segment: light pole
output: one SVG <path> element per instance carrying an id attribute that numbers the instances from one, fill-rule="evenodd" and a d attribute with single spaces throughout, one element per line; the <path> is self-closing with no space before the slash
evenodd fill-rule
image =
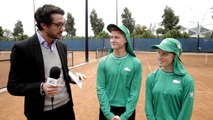
<path id="1" fill-rule="evenodd" d="M 85 54 L 86 62 L 90 61 L 88 59 L 89 56 L 88 53 L 88 0 L 85 0 Z"/>
<path id="2" fill-rule="evenodd" d="M 33 0 L 33 14 L 35 14 L 35 0 Z M 34 21 L 34 30 L 36 34 L 36 22 L 34 18 L 33 17 Z"/>
<path id="3" fill-rule="evenodd" d="M 118 25 L 118 0 L 116 0 L 116 25 Z"/>
<path id="4" fill-rule="evenodd" d="M 213 29 L 212 27 L 211 40 L 213 37 Z M 211 13 L 213 13 L 213 6 L 211 9 L 210 7 Z M 212 20 L 213 18 L 213 14 L 212 15 Z"/>
<path id="5" fill-rule="evenodd" d="M 198 21 L 197 25 L 198 24 L 197 37 L 197 52 L 201 51 L 200 50 L 200 26 Z M 201 27 L 202 27 L 202 26 L 201 25 Z"/>

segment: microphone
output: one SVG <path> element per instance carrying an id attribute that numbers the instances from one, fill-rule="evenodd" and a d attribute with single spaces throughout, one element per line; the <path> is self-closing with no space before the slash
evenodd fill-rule
<path id="1" fill-rule="evenodd" d="M 53 66 L 50 70 L 50 76 L 49 77 L 51 78 L 58 79 L 60 76 L 61 71 L 59 67 L 57 66 Z"/>
<path id="2" fill-rule="evenodd" d="M 57 86 L 58 82 L 58 80 L 60 77 L 61 71 L 59 67 L 55 66 L 53 66 L 50 70 L 49 77 L 47 79 L 47 83 L 54 86 Z M 51 99 L 52 105 L 52 110 L 53 108 L 53 104 L 54 98 L 52 95 Z"/>
<path id="3" fill-rule="evenodd" d="M 59 67 L 55 66 L 53 66 L 50 70 L 49 77 L 47 79 L 47 83 L 53 86 L 57 86 L 57 82 L 59 81 L 57 81 L 60 77 L 61 71 Z"/>

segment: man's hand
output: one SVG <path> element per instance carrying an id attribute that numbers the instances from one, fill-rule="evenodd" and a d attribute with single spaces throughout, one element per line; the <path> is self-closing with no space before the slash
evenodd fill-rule
<path id="1" fill-rule="evenodd" d="M 59 88 L 65 87 L 64 86 L 60 84 L 56 86 L 51 85 L 47 83 L 44 83 L 43 86 L 43 88 L 45 95 L 51 96 L 51 97 L 56 95 L 58 91 L 58 87 Z"/>
<path id="2" fill-rule="evenodd" d="M 84 79 L 85 81 L 86 77 L 85 75 L 78 72 L 77 71 L 76 76 L 78 79 L 79 80 L 83 81 Z"/>
<path id="3" fill-rule="evenodd" d="M 119 116 L 118 115 L 114 115 L 116 116 L 113 116 L 111 120 L 121 120 Z"/>

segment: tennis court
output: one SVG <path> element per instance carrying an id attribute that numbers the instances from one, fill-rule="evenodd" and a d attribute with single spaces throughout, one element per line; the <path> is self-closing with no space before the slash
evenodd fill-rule
<path id="1" fill-rule="evenodd" d="M 213 120 L 213 108 L 210 106 L 213 106 L 213 84 L 212 80 L 213 76 L 213 54 L 205 53 L 184 53 L 181 57 L 185 67 L 195 80 L 195 99 L 193 113 L 191 120 Z M 71 68 L 71 72 L 80 72 L 84 73 L 87 77 L 87 81 L 84 81 L 83 87 L 81 90 L 77 85 L 72 85 L 72 91 L 74 103 L 74 107 L 76 115 L 76 120 L 98 120 L 99 106 L 97 97 L 96 92 L 96 73 L 98 62 L 98 60 L 94 58 L 94 53 L 90 53 L 90 59 L 89 57 L 90 62 L 83 64 L 79 64 Z M 9 95 L 7 91 L 0 94 L 0 120 L 24 120 L 25 118 L 23 114 L 23 103 L 24 97 L 13 96 Z M 145 120 L 144 106 L 145 100 L 145 80 L 148 73 L 158 67 L 158 64 L 156 60 L 156 53 L 152 52 L 145 52 L 137 51 L 136 53 L 137 57 L 142 61 L 143 67 L 142 66 L 143 72 L 142 85 L 139 99 L 136 110 L 136 120 Z M 77 55 L 79 63 L 85 62 L 84 52 L 76 52 L 73 56 Z"/>

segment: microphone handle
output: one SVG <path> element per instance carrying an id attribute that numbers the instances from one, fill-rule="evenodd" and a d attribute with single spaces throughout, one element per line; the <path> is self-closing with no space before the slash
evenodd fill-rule
<path id="1" fill-rule="evenodd" d="M 53 105 L 54 97 L 51 97 L 51 101 L 52 111 L 54 109 Z"/>

